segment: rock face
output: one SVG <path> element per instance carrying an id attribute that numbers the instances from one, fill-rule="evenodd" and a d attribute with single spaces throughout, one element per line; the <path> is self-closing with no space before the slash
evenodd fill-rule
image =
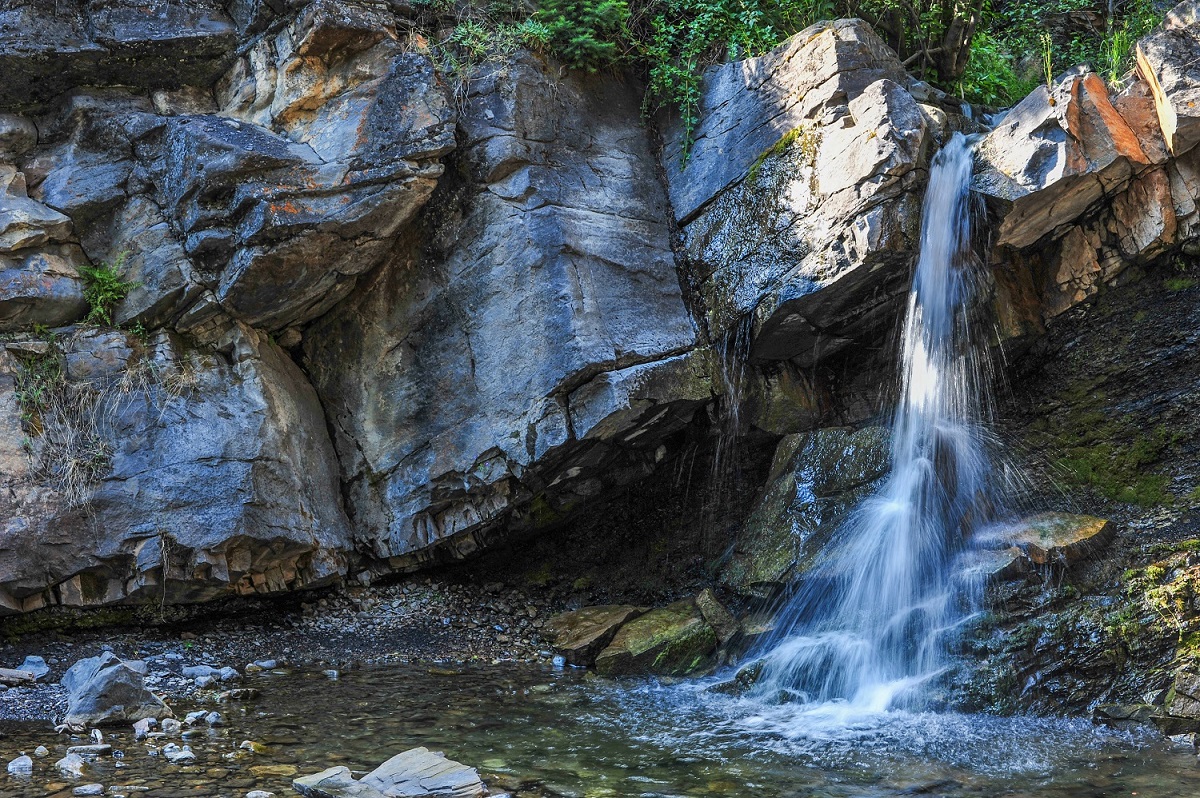
<path id="1" fill-rule="evenodd" d="M 778 445 L 766 487 L 757 506 L 738 535 L 721 570 L 720 578 L 725 587 L 744 595 L 764 599 L 808 569 L 850 511 L 874 491 L 889 468 L 890 436 L 884 427 L 868 427 L 860 430 L 829 428 L 784 437 Z"/>
<path id="2" fill-rule="evenodd" d="M 269 593 L 332 580 L 345 572 L 350 540 L 341 507 L 333 455 L 317 399 L 298 368 L 263 334 L 237 326 L 217 349 L 194 349 L 167 332 L 143 341 L 122 332 L 81 329 L 47 343 L 45 353 L 29 355 L 0 350 L 0 439 L 11 448 L 0 447 L 0 553 L 0 605 L 8 612 L 33 609 L 53 603 L 85 607 L 127 600 L 199 600 L 232 593 Z"/>
<path id="3" fill-rule="evenodd" d="M 601 469 L 629 448 L 634 459 L 651 457 L 662 435 L 677 430 L 711 394 L 709 370 L 682 298 L 671 255 L 662 189 L 645 166 L 650 154 L 638 126 L 638 96 L 630 87 L 599 77 L 562 82 L 532 57 L 519 56 L 505 68 L 490 69 L 473 82 L 459 122 L 464 149 L 457 156 L 461 183 L 446 190 L 426 216 L 428 243 L 414 239 L 305 335 L 305 362 L 331 419 L 356 532 L 377 558 L 403 558 L 456 535 L 447 557 L 477 548 L 477 537 L 532 500 L 551 514 L 601 489 Z M 537 513 L 512 520 L 518 527 L 538 524 Z"/>
<path id="4" fill-rule="evenodd" d="M 894 318 L 915 249 L 928 155 L 944 130 L 945 112 L 918 101 L 895 54 L 860 20 L 815 25 L 764 56 L 711 69 L 705 76 L 699 123 L 687 161 L 682 157 L 688 134 L 678 124 L 669 130 L 662 158 L 673 208 L 712 332 L 720 336 L 746 314 L 754 315 L 753 357 L 807 366 L 871 335 Z"/>
<path id="5" fill-rule="evenodd" d="M 1112 284 L 1129 264 L 1147 262 L 1175 249 L 1194 251 L 1200 244 L 1200 220 L 1195 201 L 1200 185 L 1199 118 L 1194 106 L 1200 93 L 1200 76 L 1195 66 L 1200 53 L 1196 2 L 1184 2 L 1168 14 L 1164 25 L 1138 44 L 1138 78 L 1114 98 L 1100 76 L 1076 70 L 1065 75 L 1050 89 L 1040 87 L 1010 111 L 981 144 L 975 187 L 990 197 L 1001 219 L 992 257 L 1000 298 L 1003 334 L 1012 336 L 1041 331 L 1043 322 L 1095 296 L 1105 284 Z"/>
<path id="6" fill-rule="evenodd" d="M 145 663 L 138 661 L 123 661 L 109 651 L 100 656 L 78 661 L 64 674 L 61 683 L 69 692 L 67 713 L 64 722 L 70 726 L 80 726 L 130 723 L 146 718 L 162 719 L 172 715 L 170 709 L 144 686 L 143 679 L 147 669 Z"/>

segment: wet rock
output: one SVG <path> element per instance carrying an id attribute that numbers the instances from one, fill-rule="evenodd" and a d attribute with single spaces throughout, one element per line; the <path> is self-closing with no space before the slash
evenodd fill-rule
<path id="1" fill-rule="evenodd" d="M 641 674 L 684 675 L 697 672 L 708 666 L 718 643 L 717 634 L 691 598 L 653 610 L 621 626 L 610 645 L 596 657 L 596 672 L 606 676 L 617 676 Z"/>
<path id="2" fill-rule="evenodd" d="M 10 775 L 17 776 L 31 776 L 33 769 L 33 760 L 27 755 L 22 754 L 7 763 L 7 771 Z"/>
<path id="3" fill-rule="evenodd" d="M 567 663 L 582 666 L 594 665 L 596 656 L 611 642 L 617 631 L 624 623 L 645 613 L 647 609 L 624 605 L 599 605 L 563 613 L 550 619 L 547 626 L 547 631 L 554 641 L 556 650 L 564 657 Z"/>
<path id="4" fill-rule="evenodd" d="M 292 784 L 294 790 L 307 798 L 386 798 L 379 790 L 355 780 L 346 766 L 336 766 L 312 775 L 295 779 Z"/>
<path id="5" fill-rule="evenodd" d="M 705 620 L 714 630 L 720 643 L 724 646 L 741 634 L 741 628 L 739 622 L 719 600 L 711 589 L 706 588 L 695 597 L 695 602 Z"/>
<path id="6" fill-rule="evenodd" d="M 1178 157 L 1200 142 L 1200 1 L 1187 0 L 1170 11 L 1159 28 L 1139 41 L 1136 49 L 1139 74 L 1148 84 L 1154 98 L 1163 135 L 1171 152 Z"/>
<path id="7" fill-rule="evenodd" d="M 174 718 L 166 718 L 160 723 L 162 733 L 166 735 L 175 735 L 180 733 L 182 729 L 182 723 Z"/>
<path id="8" fill-rule="evenodd" d="M 34 755 L 39 758 L 43 758 L 49 755 L 49 750 L 44 746 L 39 745 L 34 751 Z"/>
<path id="9" fill-rule="evenodd" d="M 760 500 L 735 540 L 727 561 L 722 565 L 719 577 L 724 586 L 744 595 L 766 598 L 796 576 L 804 573 L 850 511 L 875 490 L 889 467 L 890 439 L 888 431 L 880 426 L 860 429 L 828 428 L 784 437 L 777 446 L 767 483 Z"/>
<path id="10" fill-rule="evenodd" d="M 88 771 L 88 766 L 85 760 L 77 754 L 69 754 L 55 763 L 55 768 L 63 775 L 69 777 L 79 777 Z"/>
<path id="11" fill-rule="evenodd" d="M 72 746 L 68 747 L 67 754 L 77 754 L 87 761 L 92 761 L 112 754 L 114 748 L 109 744 L 97 743 L 99 744 Z"/>
<path id="12" fill-rule="evenodd" d="M 180 746 L 174 743 L 169 743 L 162 748 L 162 752 L 166 759 L 173 764 L 185 764 L 195 761 L 196 755 L 188 745 Z"/>
<path id="13" fill-rule="evenodd" d="M 109 651 L 100 656 L 79 661 L 72 666 L 63 677 L 62 684 L 70 692 L 65 722 L 72 726 L 79 726 L 122 723 L 150 717 L 162 719 L 171 715 L 170 709 L 144 686 L 145 662 L 123 661 Z"/>
<path id="14" fill-rule="evenodd" d="M 1039 565 L 1072 563 L 1100 552 L 1115 534 L 1115 527 L 1110 521 L 1089 516 L 1054 512 L 1035 515 L 994 533 L 993 538 L 1005 544 L 1017 547 L 1035 564 Z"/>
<path id="15" fill-rule="evenodd" d="M 104 794 L 104 788 L 102 784 L 96 783 L 76 786 L 72 791 L 72 795 L 77 796 L 98 796 Z"/>

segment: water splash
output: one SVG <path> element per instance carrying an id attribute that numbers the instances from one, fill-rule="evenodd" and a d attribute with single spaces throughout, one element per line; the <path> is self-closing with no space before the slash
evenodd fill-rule
<path id="1" fill-rule="evenodd" d="M 970 613 L 976 585 L 954 561 L 967 550 L 972 532 L 988 522 L 996 510 L 997 482 L 989 454 L 990 381 L 983 347 L 976 345 L 971 318 L 980 271 L 971 247 L 970 181 L 973 157 L 969 140 L 957 133 L 934 159 L 924 203 L 919 258 L 909 298 L 902 343 L 902 393 L 892 426 L 891 472 L 884 488 L 853 513 L 802 587 L 780 614 L 776 630 L 765 643 L 755 692 L 761 697 L 781 697 L 810 704 L 814 720 L 838 724 L 857 714 L 921 707 L 924 686 L 944 669 L 946 645 Z"/>

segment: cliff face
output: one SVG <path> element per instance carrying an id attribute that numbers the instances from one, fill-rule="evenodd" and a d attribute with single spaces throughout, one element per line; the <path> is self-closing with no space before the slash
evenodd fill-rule
<path id="1" fill-rule="evenodd" d="M 719 415 L 757 447 L 784 437 L 763 508 L 733 546 L 743 578 L 724 577 L 729 587 L 757 596 L 806 556 L 778 533 L 801 485 L 847 485 L 818 498 L 826 516 L 874 477 L 797 476 L 814 465 L 802 454 L 849 434 L 824 427 L 864 422 L 890 378 L 889 340 L 914 260 L 928 159 L 954 130 L 974 130 L 967 108 L 907 75 L 895 55 L 860 21 L 814 25 L 769 54 L 708 72 L 695 146 L 684 164 L 681 132 L 666 118 L 654 133 L 640 119 L 640 89 L 631 79 L 568 74 L 550 59 L 523 52 L 480 67 L 463 83 L 438 73 L 403 4 L 334 2 L 131 3 L 27 2 L 1 13 L 0 62 L 0 426 L 0 606 L 9 611 L 278 592 L 462 558 L 510 536 L 553 529 L 673 468 L 690 435 Z M 1127 266 L 1193 247 L 1197 228 L 1194 93 L 1195 3 L 1184 3 L 1140 51 L 1143 77 L 1116 98 L 1094 75 L 1075 75 L 1024 102 L 984 142 L 980 189 L 993 197 L 995 303 L 1004 336 L 1030 344 L 1054 317 L 1099 292 Z M 114 275 L 130 285 L 109 308 L 101 290 Z"/>

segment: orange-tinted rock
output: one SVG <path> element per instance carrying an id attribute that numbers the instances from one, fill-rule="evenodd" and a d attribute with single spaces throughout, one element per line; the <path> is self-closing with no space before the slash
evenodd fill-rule
<path id="1" fill-rule="evenodd" d="M 1154 169 L 1143 174 L 1133 181 L 1127 190 L 1113 200 L 1112 207 L 1113 217 L 1112 226 L 1117 238 L 1121 254 L 1129 258 L 1141 257 L 1150 258 L 1161 253 L 1174 242 L 1176 231 L 1175 208 L 1168 175 L 1164 169 Z"/>
<path id="2" fill-rule="evenodd" d="M 1137 43 L 1137 63 L 1139 73 L 1148 85 L 1154 98 L 1161 129 L 1170 152 L 1178 157 L 1200 142 L 1200 0 L 1189 0 L 1178 5 L 1168 14 L 1161 27 Z"/>
<path id="3" fill-rule="evenodd" d="M 1160 125 L 1153 95 L 1149 85 L 1143 80 L 1136 80 L 1113 100 L 1113 106 L 1121 115 L 1132 131 L 1137 135 L 1141 147 L 1152 165 L 1166 163 L 1170 156 Z"/>

